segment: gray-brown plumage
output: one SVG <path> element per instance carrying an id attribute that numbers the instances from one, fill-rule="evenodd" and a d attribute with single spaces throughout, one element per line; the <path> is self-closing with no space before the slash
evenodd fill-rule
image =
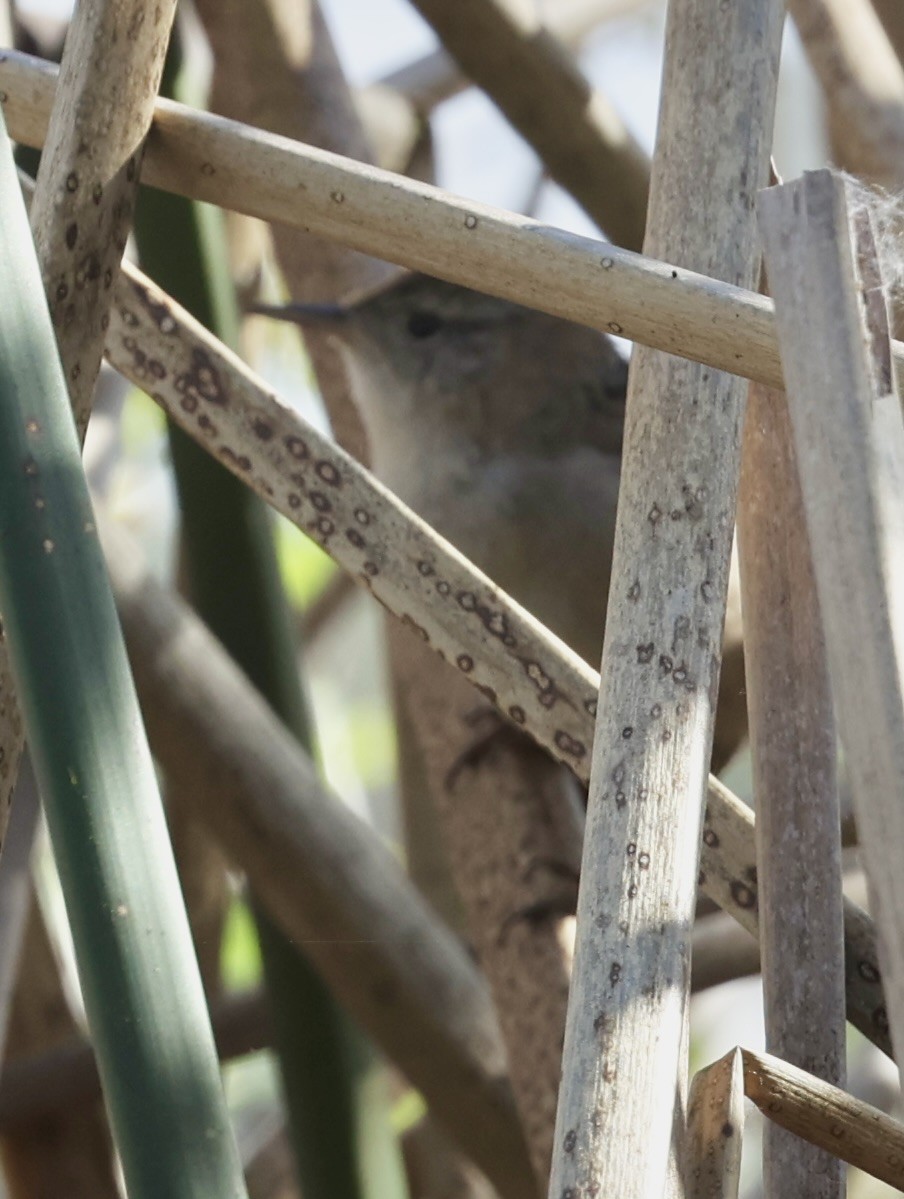
<path id="1" fill-rule="evenodd" d="M 427 276 L 413 275 L 333 318 L 330 323 L 347 351 L 355 393 L 369 434 L 375 473 L 420 515 L 596 667 L 599 663 L 612 547 L 624 413 L 626 366 L 609 339 L 597 332 Z M 309 321 L 311 310 L 289 308 L 268 312 Z"/>
<path id="2" fill-rule="evenodd" d="M 375 472 L 394 492 L 595 667 L 599 665 L 608 591 L 620 466 L 627 368 L 610 339 L 600 332 L 421 274 L 413 274 L 348 309 L 320 311 L 344 346 L 372 449 Z M 736 586 L 730 596 L 713 765 L 720 769 L 745 737 L 746 716 L 739 604 Z M 304 324 L 319 317 L 316 309 L 291 307 L 259 310 Z"/>

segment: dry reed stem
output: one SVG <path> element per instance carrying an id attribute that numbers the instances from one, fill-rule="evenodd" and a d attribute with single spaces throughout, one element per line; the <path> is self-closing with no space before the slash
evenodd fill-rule
<path id="1" fill-rule="evenodd" d="M 897 1188 L 904 1191 L 904 1127 L 883 1112 L 812 1075 L 775 1057 L 742 1049 L 745 1094 L 769 1119 L 797 1137 Z M 804 1147 L 797 1141 L 798 1151 Z"/>
<path id="2" fill-rule="evenodd" d="M 103 1096 L 93 1048 L 89 1040 L 78 1034 L 51 1048 L 19 1058 L 5 1066 L 0 1081 L 0 1128 L 6 1129 L 24 1121 L 42 1119 L 60 1109 L 73 1108 Z M 224 1062 L 272 1045 L 272 1035 L 267 996 L 263 990 L 254 990 L 213 1001 L 211 1019 L 220 1060 Z"/>
<path id="3" fill-rule="evenodd" d="M 592 239 L 583 238 L 498 209 L 454 197 L 439 189 L 371 168 L 168 101 L 158 99 L 152 136 L 143 164 L 144 182 L 267 220 L 288 224 L 413 269 L 420 270 L 684 357 L 775 387 L 783 384 L 772 302 L 753 292 Z M 42 145 L 58 72 L 53 65 L 10 50 L 0 52 L 0 97 L 11 135 L 29 145 Z M 893 343 L 895 360 L 904 363 L 904 344 Z"/>
<path id="4" fill-rule="evenodd" d="M 772 302 L 765 297 L 648 256 L 637 255 L 594 239 L 580 237 L 505 211 L 452 196 L 448 192 L 212 116 L 169 101 L 159 100 L 143 167 L 143 182 L 270 221 L 284 223 L 410 268 L 419 270 L 772 386 L 783 386 Z M 11 135 L 30 145 L 41 146 L 58 73 L 54 66 L 11 50 L 0 52 L 0 96 Z M 904 364 L 904 343 L 893 343 L 896 361 Z"/>
<path id="5" fill-rule="evenodd" d="M 580 237 L 501 210 L 451 196 L 447 192 L 160 99 L 142 170 L 144 182 L 275 222 L 281 222 L 411 268 L 422 271 L 773 386 L 783 385 L 771 302 L 753 292 L 589 238 Z M 55 67 L 11 51 L 0 53 L 0 96 L 12 137 L 40 146 L 54 89 Z M 904 344 L 895 349 L 904 361 Z"/>
<path id="6" fill-rule="evenodd" d="M 493 1189 L 483 1176 L 457 1152 L 443 1131 L 427 1116 L 406 1132 L 402 1139 L 402 1150 L 412 1199 L 495 1199 Z"/>
<path id="7" fill-rule="evenodd" d="M 29 756 L 24 754 L 19 773 L 9 822 L 0 859 L 0 993 L 0 1060 L 4 1059 L 11 1005 L 19 971 L 21 956 L 32 893 L 31 862 L 40 816 L 40 798 Z"/>
<path id="8" fill-rule="evenodd" d="M 5 1066 L 0 1078 L 0 1129 L 102 1096 L 92 1044 L 80 1035 L 62 1042 L 59 1046 L 24 1056 Z M 725 914 L 720 913 L 697 922 L 694 931 L 694 990 L 699 990 L 759 971 L 757 942 Z M 212 1003 L 211 1021 L 220 1060 L 224 1062 L 273 1045 L 266 993 L 257 989 L 221 997 Z M 304 870 L 304 862 L 299 862 L 299 870 Z"/>
<path id="9" fill-rule="evenodd" d="M 687 1199 L 737 1199 L 739 1189 L 742 1146 L 745 1116 L 744 1109 L 743 1063 L 740 1050 L 734 1049 L 713 1064 L 697 1072 L 692 1081 L 688 1100 Z"/>
<path id="10" fill-rule="evenodd" d="M 726 912 L 717 911 L 694 921 L 691 969 L 691 988 L 692 994 L 744 977 L 760 973 L 760 952 L 758 942 Z"/>
<path id="11" fill-rule="evenodd" d="M 828 651 L 835 706 L 853 794 L 863 861 L 876 914 L 892 1038 L 900 1054 L 904 1044 L 904 883 L 897 849 L 904 840 L 904 813 L 900 793 L 904 767 L 904 628 L 901 624 L 902 585 L 899 532 L 904 516 L 904 431 L 891 365 L 887 312 L 869 217 L 851 186 L 829 171 L 810 172 L 799 182 L 764 192 L 759 202 L 770 284 L 776 299 L 783 358 L 788 379 L 788 403 Z"/>
<path id="12" fill-rule="evenodd" d="M 0 1150 L 8 1199 L 32 1199 L 63 1194 L 83 1199 L 119 1199 L 120 1192 L 114 1177 L 112 1144 L 100 1094 L 82 1105 L 68 1106 L 4 1130 Z M 42 915 L 33 897 L 26 930 L 19 981 L 15 995 L 9 1033 L 7 1061 L 13 1065 L 21 1057 L 51 1050 L 70 1041 L 78 1029 L 61 985 L 58 964 Z"/>
<path id="13" fill-rule="evenodd" d="M 899 189 L 904 181 L 904 68 L 869 0 L 789 0 L 789 8 L 811 64 L 821 83 L 826 102 L 834 151 L 846 170 L 890 188 Z"/>
<path id="14" fill-rule="evenodd" d="M 142 0 L 83 0 L 76 10 L 68 32 L 31 209 L 32 229 L 77 424 L 83 434 L 102 357 L 110 292 L 131 227 L 144 141 L 150 128 L 176 1 L 160 0 L 151 8 Z"/>
<path id="15" fill-rule="evenodd" d="M 429 22 L 463 72 L 492 98 L 513 126 L 535 150 L 550 175 L 566 189 L 617 245 L 639 251 L 643 241 L 649 182 L 649 160 L 606 97 L 592 88 L 565 48 L 557 42 L 529 0 L 460 0 L 452 6 L 444 0 L 411 0 L 415 8 Z"/>
<path id="16" fill-rule="evenodd" d="M 897 0 L 873 0 L 874 7 L 900 59 L 904 50 L 904 11 Z"/>
<path id="17" fill-rule="evenodd" d="M 196 5 L 214 54 L 214 73 L 210 101 L 213 111 L 275 134 L 330 151 L 340 152 L 364 164 L 374 159 L 342 72 L 325 21 L 315 0 L 200 0 Z M 386 275 L 386 266 L 328 241 L 317 239 L 296 226 L 278 223 L 271 230 L 279 267 L 295 300 L 325 302 L 373 285 Z M 363 462 L 369 459 L 365 432 L 351 394 L 346 369 L 334 341 L 316 328 L 305 330 L 305 339 L 337 442 Z"/>
<path id="18" fill-rule="evenodd" d="M 259 495 L 304 531 L 391 612 L 460 669 L 505 714 L 587 783 L 599 676 L 393 496 L 366 471 L 279 400 L 253 372 L 140 273 L 126 263 L 117 285 L 107 345 L 108 359 Z M 756 936 L 756 872 L 753 813 L 715 778 L 710 777 L 701 864 L 701 885 L 715 901 Z M 846 903 L 846 953 L 849 1017 L 871 1039 L 887 1049 L 887 1028 L 871 921 L 859 908 Z"/>
<path id="19" fill-rule="evenodd" d="M 471 81 L 462 73 L 452 57 L 440 48 L 382 77 L 378 84 L 401 94 L 420 113 L 426 116 L 437 106 L 471 86 Z M 553 36 L 573 50 L 591 32 L 605 22 L 628 16 L 644 6 L 645 0 L 558 0 L 543 15 L 544 22 Z"/>
<path id="20" fill-rule="evenodd" d="M 558 1108 L 551 1194 L 588 1190 L 635 1199 L 682 1194 L 690 953 L 704 804 L 712 745 L 740 461 L 744 384 L 732 376 L 638 347 L 631 360 L 620 489 L 577 917 L 577 938 Z M 669 4 L 661 104 L 644 250 L 749 287 L 759 276 L 759 250 L 753 213 L 756 190 L 767 182 L 784 7 L 780 0 L 762 0 L 739 8 L 703 0 L 674 0 Z"/>
<path id="21" fill-rule="evenodd" d="M 167 825 L 204 993 L 209 1007 L 216 999 L 222 986 L 221 967 L 223 932 L 233 895 L 233 889 L 222 852 L 204 828 L 172 793 L 172 787 L 164 784 L 162 791 Z M 183 595 L 191 596 L 185 538 L 179 542 L 177 565 L 177 588 Z"/>
<path id="22" fill-rule="evenodd" d="M 757 816 L 757 861 L 766 1036 L 768 1050 L 835 1085 L 845 1081 L 845 1002 L 840 811 L 836 773 L 837 751 L 830 680 L 789 416 L 784 395 L 753 383 L 749 389 L 738 516 L 745 646 L 747 650 L 747 692 Z M 800 1145 L 782 1129 L 767 1126 L 763 1142 L 765 1195 L 788 1193 L 826 1199 L 843 1194 L 844 1180 L 839 1162 L 820 1150 Z"/>

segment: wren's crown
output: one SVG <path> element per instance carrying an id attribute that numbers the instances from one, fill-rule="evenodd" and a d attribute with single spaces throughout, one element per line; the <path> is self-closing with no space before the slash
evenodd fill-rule
<path id="1" fill-rule="evenodd" d="M 620 451 L 627 368 L 610 339 L 600 332 L 500 299 L 414 272 L 348 307 L 292 305 L 285 309 L 256 308 L 267 315 L 328 328 L 346 347 L 364 409 L 393 419 L 425 417 L 454 423 L 461 433 L 490 445 L 498 438 L 517 436 L 518 425 L 525 423 L 523 435 L 527 440 L 549 439 L 547 449 L 583 442 L 612 453 Z"/>

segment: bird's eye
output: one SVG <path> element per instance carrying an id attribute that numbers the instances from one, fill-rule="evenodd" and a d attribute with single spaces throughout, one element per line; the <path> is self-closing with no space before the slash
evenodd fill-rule
<path id="1" fill-rule="evenodd" d="M 420 339 L 429 337 L 441 329 L 443 325 L 443 321 L 441 317 L 434 313 L 426 311 L 412 313 L 407 322 L 408 332 L 415 338 Z"/>

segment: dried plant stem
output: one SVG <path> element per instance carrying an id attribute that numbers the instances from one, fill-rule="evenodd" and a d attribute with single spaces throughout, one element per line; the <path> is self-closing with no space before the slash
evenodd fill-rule
<path id="1" fill-rule="evenodd" d="M 759 204 L 770 284 L 776 298 L 792 428 L 827 644 L 836 709 L 852 788 L 865 870 L 876 912 L 892 1039 L 900 1055 L 904 1043 L 904 883 L 896 850 L 904 838 L 904 810 L 899 797 L 904 768 L 904 628 L 900 623 L 902 581 L 898 531 L 904 518 L 900 500 L 904 483 L 904 430 L 890 360 L 888 322 L 869 217 L 846 182 L 827 171 L 809 173 L 800 182 L 764 192 Z"/>
<path id="2" fill-rule="evenodd" d="M 768 1118 L 795 1136 L 798 1151 L 804 1149 L 800 1139 L 904 1191 L 904 1127 L 880 1110 L 778 1058 L 742 1049 L 745 1094 Z"/>
<path id="3" fill-rule="evenodd" d="M 450 193 L 160 99 L 141 172 L 144 182 L 270 221 L 303 228 L 323 238 L 565 318 L 776 387 L 783 386 L 772 302 L 756 293 L 659 260 L 554 229 L 521 216 L 454 197 Z M 30 145 L 42 145 L 55 86 L 56 67 L 10 50 L 0 53 L 0 88 L 6 97 L 3 107 L 12 135 Z M 894 342 L 894 358 L 904 363 L 904 343 Z"/>
<path id="4" fill-rule="evenodd" d="M 163 789 L 167 824 L 202 982 L 209 1007 L 221 990 L 222 935 L 233 894 L 226 863 L 221 851 L 206 830 L 172 794 L 170 785 L 165 784 Z M 179 588 L 183 594 L 190 593 L 187 581 L 185 537 L 181 539 L 178 570 Z"/>
<path id="5" fill-rule="evenodd" d="M 485 1178 L 464 1158 L 458 1153 L 443 1131 L 428 1117 L 423 1119 L 406 1133 L 401 1143 L 412 1196 L 418 1199 L 494 1199 L 494 1192 Z"/>
<path id="6" fill-rule="evenodd" d="M 726 913 L 718 911 L 712 914 L 696 919 L 693 930 L 691 992 L 695 993 L 729 981 L 760 973 L 760 950 L 756 939 Z"/>
<path id="7" fill-rule="evenodd" d="M 6 1065 L 0 1079 L 0 1129 L 100 1096 L 100 1081 L 91 1044 L 80 1036 L 64 1040 L 58 1047 L 28 1054 Z M 695 923 L 693 949 L 694 991 L 759 971 L 759 954 L 756 941 L 725 914 L 720 913 Z M 273 1034 L 265 992 L 257 989 L 219 998 L 214 1002 L 210 1016 L 221 1063 L 273 1045 Z M 542 915 L 541 910 L 523 915 Z M 189 803 L 186 812 L 193 810 Z"/>
<path id="8" fill-rule="evenodd" d="M 361 163 L 373 162 L 373 154 L 358 116 L 317 0 L 199 0 L 197 7 L 214 53 L 215 66 L 211 99 L 211 109 L 228 117 L 327 151 L 340 152 Z M 312 236 L 296 224 L 274 224 L 272 234 L 278 263 L 294 300 L 324 302 L 373 285 L 387 275 L 386 265 L 354 253 L 336 244 Z M 305 330 L 305 340 L 337 441 L 361 462 L 369 459 L 366 437 L 350 391 L 346 369 L 334 340 L 315 327 Z"/>
<path id="9" fill-rule="evenodd" d="M 16 981 L 31 896 L 31 860 L 40 816 L 40 799 L 30 760 L 26 753 L 23 757 L 16 786 L 14 801 L 0 859 L 0 911 L 2 918 L 0 925 L 0 1061 L 5 1055 L 8 1023 L 13 992 Z"/>
<path id="10" fill-rule="evenodd" d="M 594 1189 L 626 1199 L 682 1194 L 682 1141 L 686 1085 L 690 950 L 707 779 L 712 743 L 740 458 L 744 386 L 738 379 L 639 348 L 631 361 L 620 490 L 578 908 L 577 937 L 556 1129 L 551 1195 Z M 706 0 L 673 0 L 669 6 L 662 97 L 644 250 L 749 286 L 759 275 L 759 257 L 752 203 L 758 187 L 767 181 L 784 5 L 778 0 L 762 0 L 741 10 L 714 6 Z"/>
<path id="11" fill-rule="evenodd" d="M 782 379 L 771 301 L 753 292 L 595 240 L 556 230 L 524 217 L 454 197 L 441 190 L 160 99 L 142 170 L 142 181 L 271 221 L 303 228 L 323 238 L 514 301 L 777 387 Z M 6 96 L 3 108 L 15 137 L 40 146 L 56 80 L 54 67 L 13 52 L 0 52 L 0 89 Z"/>
<path id="12" fill-rule="evenodd" d="M 873 0 L 875 10 L 879 16 L 890 40 L 900 59 L 904 50 L 904 11 L 896 0 Z"/>
<path id="13" fill-rule="evenodd" d="M 78 6 L 67 35 L 54 105 L 49 120 L 31 213 L 36 246 L 77 425 L 84 431 L 103 351 L 106 315 L 112 285 L 130 230 L 144 142 L 150 128 L 176 1 L 162 0 L 150 8 L 141 0 L 95 0 Z"/>
<path id="14" fill-rule="evenodd" d="M 734 1049 L 716 1062 L 698 1072 L 693 1079 L 688 1099 L 687 1199 L 737 1199 L 740 1180 L 741 1155 L 744 1126 L 744 1091 L 743 1064 L 740 1050 Z"/>
<path id="15" fill-rule="evenodd" d="M 117 287 L 106 349 L 111 363 L 154 397 L 175 420 L 276 509 L 307 533 L 389 610 L 452 662 L 510 718 L 587 783 L 599 675 L 492 583 L 357 464 L 278 399 L 254 373 L 141 274 L 126 264 Z M 752 812 L 716 780 L 710 776 L 701 865 L 702 886 L 716 902 L 756 935 L 756 867 Z M 871 921 L 852 904 L 846 905 L 848 1015 L 867 1036 L 887 1049 L 887 1029 Z M 331 510 L 320 511 L 325 498 Z"/>
<path id="16" fill-rule="evenodd" d="M 649 161 L 605 96 L 593 90 L 573 60 L 545 27 L 534 5 L 518 0 L 460 0 L 452 6 L 442 0 L 413 0 L 414 6 L 431 25 L 464 73 L 490 95 L 514 127 L 533 146 L 551 176 L 570 192 L 616 244 L 638 251 L 643 241 L 649 179 Z"/>
<path id="17" fill-rule="evenodd" d="M 9 1128 L 26 1121 L 43 1118 L 59 1109 L 75 1111 L 88 1100 L 101 1099 L 100 1081 L 92 1045 L 81 1036 L 73 1036 L 74 1025 L 70 1025 L 68 1037 L 52 1048 L 24 1055 L 17 1055 L 16 1060 L 7 1064 L 0 1079 L 0 1128 Z M 272 1045 L 272 1031 L 266 993 L 262 990 L 254 990 L 215 1001 L 212 1008 L 212 1023 L 219 1057 L 222 1062 Z M 59 1040 L 64 1029 L 57 1029 L 55 1040 Z M 22 1001 L 28 1001 L 26 991 Z"/>
<path id="18" fill-rule="evenodd" d="M 833 145 L 838 161 L 851 172 L 896 190 L 904 179 L 904 68 L 870 0 L 789 0 L 789 8 L 809 59 L 822 86 L 828 110 Z"/>
<path id="19" fill-rule="evenodd" d="M 789 417 L 784 395 L 753 384 L 749 389 L 738 519 L 747 654 L 747 692 L 757 810 L 757 864 L 767 1049 L 836 1086 L 845 1081 L 845 1007 L 840 810 L 836 774 L 837 756 L 831 686 Z M 799 1144 L 783 1130 L 767 1125 L 764 1140 L 764 1179 L 767 1196 L 786 1193 L 830 1199 L 843 1193 L 844 1181 L 840 1163 L 820 1150 Z"/>
<path id="20" fill-rule="evenodd" d="M 9 1199 L 32 1199 L 36 1196 L 74 1193 L 99 1199 L 118 1199 L 119 1191 L 113 1170 L 113 1148 L 99 1088 L 89 1100 L 78 1105 L 61 1107 L 4 1129 L 0 1152 Z M 14 999 L 10 1028 L 8 1068 L 15 1070 L 21 1057 L 50 1052 L 69 1042 L 78 1029 L 61 983 L 57 959 L 40 909 L 32 895 L 29 904 L 20 976 Z"/>
<path id="21" fill-rule="evenodd" d="M 438 105 L 469 87 L 472 83 L 460 70 L 452 57 L 444 50 L 438 49 L 382 77 L 379 85 L 398 92 L 408 100 L 418 112 L 427 115 Z M 550 33 L 572 49 L 587 35 L 604 22 L 628 16 L 644 6 L 644 0 L 558 0 L 543 16 Z"/>

